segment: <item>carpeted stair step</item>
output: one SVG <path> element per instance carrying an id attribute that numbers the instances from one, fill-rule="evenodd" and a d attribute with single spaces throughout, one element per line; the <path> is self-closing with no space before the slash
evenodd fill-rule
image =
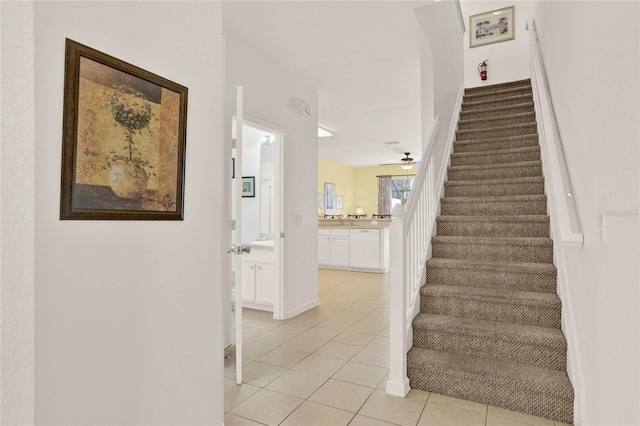
<path id="1" fill-rule="evenodd" d="M 556 293 L 556 287 L 557 271 L 554 265 L 549 263 L 537 263 L 471 260 L 467 259 L 454 259 L 432 258 L 427 261 L 426 268 L 426 284 L 433 284 L 443 283 L 453 286 L 471 286 L 479 288 L 500 289 L 505 289 L 530 292 L 537 292 Z"/>
<path id="2" fill-rule="evenodd" d="M 407 357 L 408 375 L 411 387 L 463 399 L 499 407 L 570 424 L 573 424 L 573 404 L 574 396 L 573 389 L 566 372 L 533 366 L 466 355 L 450 353 L 415 347 L 409 351 Z"/>
<path id="3" fill-rule="evenodd" d="M 449 181 L 479 180 L 486 179 L 514 178 L 529 177 L 538 177 L 542 176 L 542 165 L 541 161 L 532 161 L 528 162 L 510 163 L 499 164 L 477 165 L 449 166 L 447 176 Z"/>
<path id="4" fill-rule="evenodd" d="M 502 90 L 506 88 L 511 88 L 525 86 L 531 87 L 531 79 L 524 79 L 510 82 L 488 85 L 480 86 L 469 88 L 465 88 L 464 93 L 465 95 L 469 95 L 483 93 L 489 93 Z"/>
<path id="5" fill-rule="evenodd" d="M 436 258 L 467 259 L 496 261 L 500 260 L 507 261 L 541 263 L 553 263 L 553 241 L 549 238 L 518 238 L 514 237 L 506 238 L 475 237 L 457 236 L 439 236 L 432 237 L 432 256 Z"/>
<path id="6" fill-rule="evenodd" d="M 531 123 L 535 123 L 535 112 L 526 112 L 517 114 L 513 113 L 510 115 L 498 116 L 500 117 L 485 118 L 461 119 L 458 123 L 458 130 L 482 129 L 519 124 Z"/>
<path id="7" fill-rule="evenodd" d="M 463 102 L 490 101 L 501 99 L 507 97 L 522 95 L 532 95 L 532 89 L 531 85 L 522 85 L 513 87 L 501 88 L 494 90 L 490 92 L 481 92 L 465 94 L 463 98 Z"/>
<path id="8" fill-rule="evenodd" d="M 522 103 L 513 105 L 473 110 L 461 111 L 460 116 L 460 120 L 464 120 L 499 117 L 522 113 L 531 113 L 535 111 L 534 102 L 524 102 Z"/>
<path id="9" fill-rule="evenodd" d="M 538 134 L 531 134 L 529 135 L 514 136 L 503 138 L 483 138 L 475 140 L 459 141 L 453 141 L 454 153 L 490 151 L 509 149 L 528 147 L 538 147 Z"/>
<path id="10" fill-rule="evenodd" d="M 543 215 L 499 216 L 450 216 L 442 215 L 436 218 L 437 224 L 437 235 L 442 236 L 462 236 L 485 237 L 544 237 L 548 238 L 550 235 L 549 216 Z"/>
<path id="11" fill-rule="evenodd" d="M 508 195 L 533 195 L 544 194 L 544 178 L 540 176 L 538 177 L 510 178 L 462 181 L 451 181 L 445 182 L 445 197 L 478 197 Z"/>
<path id="12" fill-rule="evenodd" d="M 547 215 L 547 204 L 546 196 L 542 195 L 513 195 L 511 196 L 471 197 L 445 197 L 441 199 L 441 215 L 469 216 L 504 215 Z"/>
<path id="13" fill-rule="evenodd" d="M 456 131 L 456 141 L 470 140 L 474 140 L 482 138 L 495 138 L 533 134 L 537 133 L 537 124 L 534 122 L 528 122 L 519 124 L 497 125 L 494 127 L 465 129 Z"/>
<path id="14" fill-rule="evenodd" d="M 466 318 L 508 322 L 542 327 L 561 328 L 561 302 L 556 293 L 530 292 L 502 289 L 496 289 L 438 284 L 426 284 L 420 288 L 420 313 L 435 314 Z"/>
<path id="15" fill-rule="evenodd" d="M 463 102 L 461 110 L 466 111 L 490 108 L 501 107 L 510 105 L 514 105 L 531 102 L 533 101 L 532 94 L 524 94 L 520 95 L 515 95 L 507 97 L 502 97 L 498 99 L 494 100 L 480 100 L 471 102 Z"/>
<path id="16" fill-rule="evenodd" d="M 490 151 L 478 151 L 455 153 L 451 154 L 451 166 L 472 165 L 479 165 L 536 161 L 540 161 L 540 148 L 537 146 L 529 146 L 527 147 L 506 149 Z"/>
<path id="17" fill-rule="evenodd" d="M 413 345 L 418 347 L 453 353 L 457 353 L 532 365 L 540 367 L 558 370 L 566 370 L 567 347 L 565 337 L 560 329 L 516 324 L 504 322 L 462 318 L 442 315 L 421 313 L 417 315 L 413 321 Z"/>

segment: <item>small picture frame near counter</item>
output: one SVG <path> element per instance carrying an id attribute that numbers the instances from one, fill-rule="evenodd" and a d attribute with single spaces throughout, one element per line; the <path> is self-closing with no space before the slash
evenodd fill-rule
<path id="1" fill-rule="evenodd" d="M 325 188 L 324 196 L 325 202 L 325 208 L 324 215 L 335 215 L 335 184 L 333 183 L 325 182 L 324 186 Z"/>
<path id="2" fill-rule="evenodd" d="M 343 195 L 336 195 L 336 209 L 338 210 L 342 210 L 343 208 Z"/>
<path id="3" fill-rule="evenodd" d="M 243 176 L 242 179 L 242 197 L 245 198 L 250 198 L 255 197 L 255 176 Z"/>

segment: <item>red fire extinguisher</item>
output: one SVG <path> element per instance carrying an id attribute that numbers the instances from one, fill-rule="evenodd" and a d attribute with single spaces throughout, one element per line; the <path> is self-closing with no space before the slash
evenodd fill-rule
<path id="1" fill-rule="evenodd" d="M 488 59 L 478 64 L 478 72 L 479 70 L 481 80 L 483 81 L 487 80 L 487 63 Z"/>

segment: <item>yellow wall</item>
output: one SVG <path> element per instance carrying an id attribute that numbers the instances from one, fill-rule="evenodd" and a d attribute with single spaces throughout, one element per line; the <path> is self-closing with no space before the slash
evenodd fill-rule
<path id="1" fill-rule="evenodd" d="M 378 212 L 377 200 L 378 194 L 378 181 L 377 176 L 382 175 L 416 175 L 418 168 L 417 166 L 407 172 L 403 170 L 398 166 L 352 167 L 346 166 L 323 158 L 319 158 L 318 171 L 318 192 L 324 192 L 324 182 L 336 183 L 336 194 L 344 195 L 344 210 L 336 211 L 336 215 L 342 213 L 345 217 L 349 214 L 354 214 L 357 207 L 362 207 L 365 213 L 370 217 Z"/>
<path id="2" fill-rule="evenodd" d="M 343 210 L 335 209 L 335 214 L 343 214 L 346 218 L 346 215 L 355 213 L 354 196 L 353 197 L 355 183 L 354 178 L 354 168 L 322 158 L 318 158 L 318 193 L 324 193 L 324 182 L 335 183 L 335 195 L 343 195 Z M 323 199 L 323 210 L 324 208 L 324 197 Z"/>

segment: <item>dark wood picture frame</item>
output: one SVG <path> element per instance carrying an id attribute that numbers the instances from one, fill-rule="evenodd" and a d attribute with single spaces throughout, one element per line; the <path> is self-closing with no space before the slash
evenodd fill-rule
<path id="1" fill-rule="evenodd" d="M 66 39 L 63 127 L 61 204 L 60 220 L 183 220 L 187 104 L 188 88 L 69 39 Z"/>

